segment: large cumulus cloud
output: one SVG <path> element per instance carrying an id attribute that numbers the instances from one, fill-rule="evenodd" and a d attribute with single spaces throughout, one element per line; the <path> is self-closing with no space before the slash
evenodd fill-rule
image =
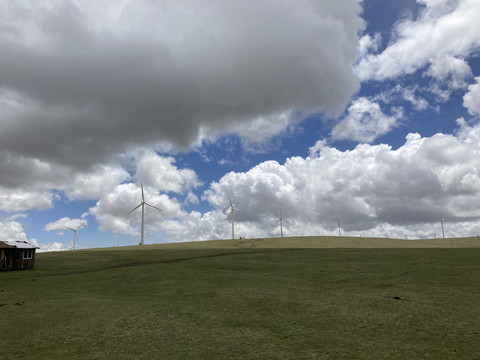
<path id="1" fill-rule="evenodd" d="M 295 111 L 295 121 L 317 111 L 340 112 L 359 86 L 350 69 L 357 56 L 357 32 L 363 21 L 359 18 L 360 6 L 356 0 L 344 0 L 335 2 L 315 0 L 249 1 L 228 2 L 212 0 L 206 4 L 191 0 L 154 2 L 146 1 L 119 2 L 115 1 L 35 1 L 2 1 L 0 17 L 0 46 L 2 53 L 0 60 L 0 109 L 2 113 L 0 137 L 2 156 L 20 156 L 82 169 L 100 161 L 107 161 L 114 154 L 133 144 L 172 144 L 184 148 L 203 139 L 230 131 L 241 124 Z"/>
<path id="2" fill-rule="evenodd" d="M 264 162 L 244 173 L 229 173 L 210 187 L 205 196 L 213 205 L 225 211 L 228 206 L 227 194 L 233 199 L 237 208 L 246 210 L 235 215 L 239 222 L 252 222 L 263 228 L 263 233 L 270 233 L 274 230 L 272 220 L 278 217 L 280 206 L 293 223 L 291 227 L 304 234 L 305 227 L 316 233 L 327 230 L 333 232 L 339 220 L 346 231 L 370 231 L 374 234 L 390 235 L 395 227 L 406 229 L 419 228 L 414 231 L 404 233 L 421 235 L 422 231 L 419 225 L 439 222 L 439 218 L 448 218 L 451 223 L 471 222 L 475 224 L 480 216 L 478 205 L 480 198 L 480 126 L 470 126 L 461 118 L 457 135 L 437 134 L 431 137 L 424 138 L 417 134 L 408 135 L 405 144 L 396 150 L 387 145 L 358 145 L 354 150 L 342 152 L 320 141 L 312 148 L 310 156 L 306 158 L 296 157 L 290 158 L 283 164 L 273 161 Z"/>

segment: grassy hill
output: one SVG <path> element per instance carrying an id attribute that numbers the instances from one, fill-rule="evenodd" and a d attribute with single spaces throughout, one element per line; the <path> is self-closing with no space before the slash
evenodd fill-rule
<path id="1" fill-rule="evenodd" d="M 407 240 L 327 237 L 301 237 L 297 238 L 211 241 L 84 250 L 38 254 L 35 270 L 0 273 L 0 316 L 3 325 L 0 346 L 3 359 L 378 359 L 449 358 L 475 359 L 480 345 L 480 251 L 478 238 L 422 240 Z"/>
<path id="2" fill-rule="evenodd" d="M 191 242 L 164 244 L 160 246 L 173 249 L 184 249 L 191 248 L 196 249 L 219 248 L 225 249 L 248 248 L 465 248 L 480 247 L 480 237 L 457 238 L 414 240 L 408 240 L 385 238 L 347 237 L 315 236 L 303 236 L 301 237 L 267 238 L 256 239 L 220 240 L 196 242 Z"/>

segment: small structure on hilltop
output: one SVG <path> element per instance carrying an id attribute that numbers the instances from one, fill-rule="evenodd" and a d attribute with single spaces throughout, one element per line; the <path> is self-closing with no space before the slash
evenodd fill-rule
<path id="1" fill-rule="evenodd" d="M 9 270 L 30 269 L 34 267 L 35 258 L 35 254 L 37 247 L 28 243 L 24 241 L 14 240 L 4 240 L 0 242 L 0 270 Z"/>

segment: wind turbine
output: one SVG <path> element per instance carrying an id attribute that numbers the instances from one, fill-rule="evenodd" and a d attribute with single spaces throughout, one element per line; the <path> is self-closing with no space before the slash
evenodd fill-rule
<path id="1" fill-rule="evenodd" d="M 140 207 L 142 208 L 142 212 L 141 231 L 141 240 L 140 245 L 144 245 L 144 206 L 147 205 L 151 207 L 160 211 L 162 211 L 162 210 L 146 202 L 144 198 L 143 183 L 141 183 L 141 187 L 142 199 L 141 203 L 130 211 L 129 214 Z"/>
<path id="2" fill-rule="evenodd" d="M 280 209 L 280 218 L 275 222 L 280 222 L 281 234 L 282 239 L 283 237 L 283 221 L 286 221 L 288 224 L 288 221 L 284 218 L 283 217 L 281 207 Z"/>
<path id="3" fill-rule="evenodd" d="M 230 212 L 227 217 L 227 220 L 231 215 L 232 225 L 232 240 L 235 239 L 234 234 L 234 212 L 237 211 L 241 211 L 238 209 L 234 208 L 233 204 L 232 203 L 230 198 L 228 196 L 228 198 L 230 205 Z"/>
<path id="4" fill-rule="evenodd" d="M 77 228 L 65 227 L 66 228 L 73 231 L 74 232 L 73 243 L 73 250 L 75 250 L 75 243 L 76 239 L 78 242 L 78 236 L 77 231 L 85 224 L 81 223 L 83 224 L 80 224 Z"/>
<path id="5" fill-rule="evenodd" d="M 441 220 L 442 232 L 444 240 L 445 238 L 444 225 L 444 221 L 447 219 L 443 218 Z"/>
<path id="6" fill-rule="evenodd" d="M 338 232 L 338 235 L 340 238 L 341 234 L 341 226 L 340 221 L 337 217 Z"/>

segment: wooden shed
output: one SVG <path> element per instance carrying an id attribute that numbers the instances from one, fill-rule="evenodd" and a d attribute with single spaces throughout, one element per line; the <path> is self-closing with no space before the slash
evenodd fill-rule
<path id="1" fill-rule="evenodd" d="M 0 270 L 9 270 L 30 269 L 34 267 L 35 258 L 35 254 L 37 247 L 28 243 L 24 241 L 12 240 L 4 240 L 0 242 Z"/>

